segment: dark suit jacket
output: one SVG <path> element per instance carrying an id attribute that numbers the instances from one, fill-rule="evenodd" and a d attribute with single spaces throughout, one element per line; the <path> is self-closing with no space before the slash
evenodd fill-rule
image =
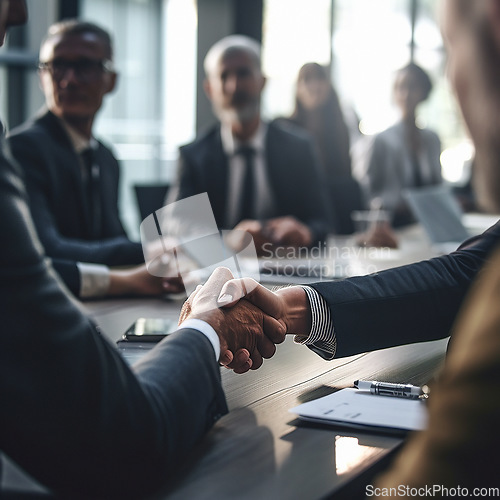
<path id="1" fill-rule="evenodd" d="M 293 215 L 311 229 L 317 242 L 322 240 L 327 233 L 330 217 L 325 198 L 324 185 L 313 146 L 308 137 L 291 128 L 286 128 L 272 121 L 268 126 L 265 146 L 267 169 L 275 202 L 276 212 L 272 217 Z M 228 160 L 223 150 L 219 124 L 191 143 L 180 148 L 180 159 L 177 184 L 170 199 L 178 200 L 204 192 L 208 194 L 218 227 L 224 228 L 228 197 Z"/>
<path id="2" fill-rule="evenodd" d="M 500 458 L 498 454 L 500 443 L 500 433 L 498 425 L 500 418 L 500 311 L 500 254 L 497 250 L 488 261 L 469 294 L 454 327 L 453 343 L 437 381 L 431 388 L 432 396 L 428 400 L 429 420 L 426 430 L 413 434 L 400 454 L 376 486 L 382 488 L 398 488 L 400 484 L 412 488 L 425 488 L 431 485 L 442 485 L 448 489 L 460 487 L 468 489 L 471 496 L 473 488 L 495 487 L 498 496 Z M 446 495 L 443 487 L 439 497 L 451 498 L 454 494 Z M 494 497 L 494 489 L 489 496 Z"/>
<path id="3" fill-rule="evenodd" d="M 105 264 L 111 266 L 137 264 L 143 262 L 142 246 L 128 239 L 119 218 L 118 211 L 118 195 L 119 165 L 109 149 L 99 142 L 95 155 L 96 161 L 100 166 L 100 198 L 102 218 L 100 235 L 92 235 L 90 224 L 90 210 L 81 173 L 81 161 L 59 119 L 48 111 L 11 132 L 8 140 L 13 154 L 25 172 L 26 182 L 32 216 L 40 239 L 48 256 L 65 260 Z"/>
<path id="4" fill-rule="evenodd" d="M 9 241 L 0 246 L 0 314 L 2 318 L 0 337 L 0 449 L 39 481 L 68 498 L 84 495 L 88 498 L 144 498 L 172 475 L 172 471 L 186 453 L 227 409 L 220 381 L 220 372 L 210 341 L 195 329 L 177 332 L 161 343 L 132 370 L 73 301 L 65 294 L 43 255 L 30 217 L 23 185 L 16 167 L 8 160 L 0 146 L 0 231 Z"/>
<path id="5" fill-rule="evenodd" d="M 500 244 L 500 221 L 480 236 L 468 240 L 455 252 L 448 255 L 366 276 L 351 278 L 336 282 L 324 282 L 311 285 L 322 295 L 329 305 L 337 338 L 337 357 L 350 355 L 397 345 L 440 339 L 448 336 L 457 313 L 472 282 L 495 247 Z"/>

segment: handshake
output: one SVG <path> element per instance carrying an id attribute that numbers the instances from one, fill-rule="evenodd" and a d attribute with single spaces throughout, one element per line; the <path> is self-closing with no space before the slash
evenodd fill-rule
<path id="1" fill-rule="evenodd" d="M 219 337 L 221 349 L 219 363 L 239 373 L 258 368 L 263 364 L 263 358 L 271 358 L 276 350 L 276 344 L 283 342 L 286 334 L 308 335 L 311 327 L 311 314 L 308 300 L 304 290 L 299 286 L 283 288 L 274 293 L 250 278 L 235 279 L 228 268 L 219 267 L 212 274 L 204 285 L 199 285 L 185 302 L 180 313 L 179 324 L 188 319 L 200 319 L 211 325 Z"/>

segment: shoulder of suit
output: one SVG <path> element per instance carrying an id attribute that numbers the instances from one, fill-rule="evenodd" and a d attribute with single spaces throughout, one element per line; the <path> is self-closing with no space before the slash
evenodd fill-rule
<path id="1" fill-rule="evenodd" d="M 104 143 L 102 139 L 97 139 L 96 137 L 96 143 L 97 141 L 99 151 L 104 151 L 108 153 L 112 156 L 115 157 L 114 150 L 113 152 L 113 147 L 105 142 Z"/>
<path id="2" fill-rule="evenodd" d="M 440 141 L 438 134 L 433 130 L 428 128 L 424 128 L 420 130 L 422 134 L 426 140 Z"/>
<path id="3" fill-rule="evenodd" d="M 402 123 L 395 123 L 387 128 L 375 134 L 376 139 L 381 140 L 393 140 L 394 138 L 398 138 L 404 134 L 404 129 Z"/>
<path id="4" fill-rule="evenodd" d="M 188 154 L 192 152 L 196 152 L 204 149 L 205 148 L 212 148 L 215 143 L 221 142 L 220 135 L 220 124 L 217 123 L 199 133 L 194 141 L 191 142 L 180 147 L 180 152 Z"/>
<path id="5" fill-rule="evenodd" d="M 268 133 L 274 134 L 280 134 L 284 136 L 289 136 L 297 139 L 309 141 L 311 137 L 308 131 L 301 126 L 294 122 L 286 118 L 277 118 L 268 123 Z"/>
<path id="6" fill-rule="evenodd" d="M 305 129 L 294 123 L 284 119 L 276 119 L 268 124 L 267 136 L 266 141 L 270 145 L 274 143 L 285 143 L 289 146 L 287 147 L 305 149 L 311 147 L 313 141 L 309 133 Z"/>
<path id="7" fill-rule="evenodd" d="M 403 126 L 401 123 L 397 123 L 378 133 L 373 135 L 372 148 L 377 149 L 383 148 L 399 149 L 403 148 L 405 143 Z"/>
<path id="8" fill-rule="evenodd" d="M 29 137 L 35 138 L 40 137 L 47 141 L 47 137 L 55 138 L 60 137 L 66 137 L 66 133 L 56 117 L 47 111 L 47 112 L 38 114 L 28 120 L 10 131 L 7 136 L 11 142 L 17 142 L 18 137 L 24 140 Z"/>
<path id="9" fill-rule="evenodd" d="M 29 120 L 9 131 L 7 135 L 8 140 L 15 140 L 20 137 L 31 136 L 43 135 L 47 136 L 47 130 L 41 126 L 34 120 Z"/>

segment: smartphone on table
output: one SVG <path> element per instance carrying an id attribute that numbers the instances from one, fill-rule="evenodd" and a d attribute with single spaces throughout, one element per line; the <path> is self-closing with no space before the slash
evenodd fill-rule
<path id="1" fill-rule="evenodd" d="M 177 324 L 173 319 L 157 318 L 138 318 L 125 332 L 119 342 L 122 341 L 129 342 L 152 343 L 157 343 L 167 336 L 167 335 L 175 330 Z"/>
<path id="2" fill-rule="evenodd" d="M 124 359 L 131 365 L 138 361 L 159 342 L 175 330 L 177 326 L 177 322 L 171 319 L 159 318 L 138 318 L 125 332 L 117 342 L 117 346 Z"/>

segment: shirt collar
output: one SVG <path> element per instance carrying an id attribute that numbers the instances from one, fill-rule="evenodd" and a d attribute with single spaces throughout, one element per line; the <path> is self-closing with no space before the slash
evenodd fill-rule
<path id="1" fill-rule="evenodd" d="M 221 123 L 221 136 L 223 151 L 229 156 L 234 155 L 238 148 L 243 145 L 253 147 L 258 152 L 263 152 L 265 145 L 265 137 L 267 129 L 267 124 L 261 120 L 255 134 L 248 140 L 243 143 L 233 136 L 230 125 Z"/>
<path id="2" fill-rule="evenodd" d="M 69 137 L 75 151 L 79 154 L 88 149 L 96 149 L 97 145 L 97 140 L 93 137 L 91 137 L 90 140 L 83 136 L 64 120 L 58 117 L 63 127 L 67 133 Z"/>

